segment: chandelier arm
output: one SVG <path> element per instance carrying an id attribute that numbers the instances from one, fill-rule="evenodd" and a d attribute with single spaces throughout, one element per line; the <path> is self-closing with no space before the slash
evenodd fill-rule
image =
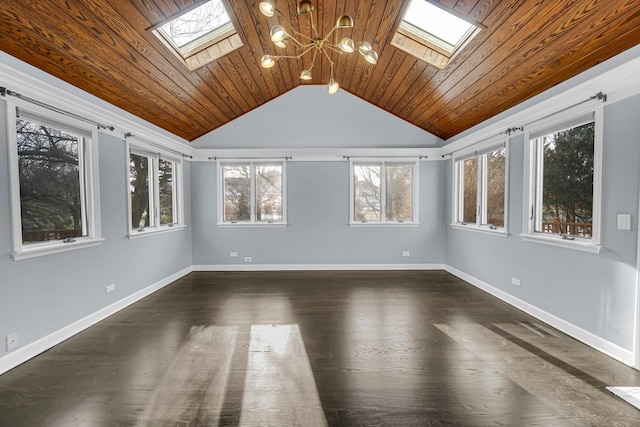
<path id="1" fill-rule="evenodd" d="M 330 31 L 324 38 L 325 41 L 327 41 L 330 37 L 338 28 L 337 26 L 334 26 Z"/>
<path id="2" fill-rule="evenodd" d="M 311 71 L 313 68 L 315 64 L 316 56 L 317 58 L 318 49 L 314 50 L 314 51 L 311 63 L 311 65 L 308 70 Z"/>
<path id="3" fill-rule="evenodd" d="M 349 52 L 345 52 L 340 49 L 335 45 L 331 44 L 325 44 L 322 46 L 334 52 L 336 52 L 340 54 L 344 53 L 348 53 Z"/>
<path id="4" fill-rule="evenodd" d="M 322 53 L 324 53 L 324 54 L 327 58 L 330 63 L 332 68 L 333 68 L 334 62 L 332 61 L 330 56 L 325 49 L 321 49 Z"/>
<path id="5" fill-rule="evenodd" d="M 316 27 L 314 17 L 313 11 L 309 13 L 310 16 L 311 26 L 316 38 L 320 38 L 320 36 Z"/>
<path id="6" fill-rule="evenodd" d="M 295 30 L 293 30 L 294 35 L 298 36 L 307 40 L 313 43 L 314 41 L 314 39 L 303 34 Z"/>

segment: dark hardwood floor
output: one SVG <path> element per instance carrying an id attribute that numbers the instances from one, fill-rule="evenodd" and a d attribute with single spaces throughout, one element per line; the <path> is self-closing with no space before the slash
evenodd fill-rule
<path id="1" fill-rule="evenodd" d="M 13 427 L 166 426 L 533 426 L 640 426 L 640 411 L 606 391 L 605 386 L 640 386 L 640 373 L 615 361 L 445 272 L 375 272 L 193 273 L 16 368 L 0 376 L 0 425 Z"/>

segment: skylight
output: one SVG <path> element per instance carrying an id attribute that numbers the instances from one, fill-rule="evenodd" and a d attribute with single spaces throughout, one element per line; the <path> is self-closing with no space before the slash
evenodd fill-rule
<path id="1" fill-rule="evenodd" d="M 439 39 L 454 47 L 460 43 L 474 26 L 466 21 L 424 0 L 413 0 L 410 5 L 404 17 L 404 21 L 415 26 L 419 29 L 434 36 Z"/>
<path id="2" fill-rule="evenodd" d="M 172 48 L 185 63 L 188 68 L 192 71 L 241 46 L 242 43 L 221 0 L 209 0 L 166 22 L 154 27 L 153 31 L 168 47 Z"/>
<path id="3" fill-rule="evenodd" d="M 214 38 L 221 33 L 228 29 L 230 23 L 230 19 L 221 0 L 211 0 L 170 21 L 163 25 L 158 29 L 183 55 Z"/>
<path id="4" fill-rule="evenodd" d="M 459 17 L 457 13 L 449 11 L 447 7 L 436 5 L 427 0 L 412 0 L 398 29 L 391 44 L 440 69 L 444 68 L 449 62 L 480 30 L 481 24 L 474 25 L 472 20 L 468 21 Z"/>

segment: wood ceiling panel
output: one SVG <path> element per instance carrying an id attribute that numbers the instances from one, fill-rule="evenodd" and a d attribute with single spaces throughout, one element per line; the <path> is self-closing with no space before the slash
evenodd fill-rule
<path id="1" fill-rule="evenodd" d="M 413 119 L 417 124 L 427 120 L 448 122 L 464 115 L 466 110 L 478 105 L 487 105 L 494 94 L 500 93 L 499 98 L 510 98 L 514 92 L 528 91 L 528 81 L 534 80 L 539 70 L 544 69 L 555 72 L 555 67 L 547 67 L 558 56 L 558 52 L 571 52 L 585 44 L 592 45 L 597 42 L 596 32 L 601 32 L 600 28 L 610 28 L 614 32 L 624 32 L 629 31 L 619 25 L 627 15 L 638 9 L 639 5 L 628 3 L 612 10 L 607 8 L 607 14 L 597 14 L 603 17 L 599 26 L 594 26 L 587 18 L 590 14 L 598 12 L 598 8 L 602 3 L 596 0 L 584 0 L 556 9 L 552 19 L 548 19 L 549 25 L 537 25 L 538 31 L 530 30 L 531 37 L 525 46 L 523 42 L 513 43 L 509 40 L 505 45 L 513 46 L 512 55 L 508 56 L 497 66 L 498 72 L 478 72 L 461 80 L 460 88 L 453 88 L 448 95 L 450 100 L 445 104 L 443 109 L 437 111 L 432 107 Z M 478 76 L 482 76 L 468 84 L 466 80 Z M 458 108 L 462 109 L 459 114 L 454 113 Z M 526 81 L 521 85 L 516 84 L 520 81 Z M 500 87 L 495 85 L 500 80 Z M 473 84 L 473 89 L 466 88 Z M 534 24 L 528 23 L 528 27 Z"/>
<path id="2" fill-rule="evenodd" d="M 340 15 L 349 14 L 355 19 L 355 28 L 336 31 L 336 41 L 345 36 L 370 41 L 380 57 L 377 66 L 370 66 L 357 54 L 333 54 L 335 77 L 343 89 L 442 138 L 451 137 L 639 43 L 640 39 L 640 3 L 636 0 L 565 0 L 550 2 L 535 0 L 440 0 L 441 4 L 487 27 L 443 70 L 438 70 L 389 44 L 409 2 L 405 0 L 315 0 L 318 33 L 325 36 Z M 167 130 L 189 140 L 215 129 L 300 85 L 300 71 L 311 66 L 311 52 L 299 60 L 282 59 L 271 69 L 264 69 L 258 64 L 264 53 L 294 55 L 299 52 L 292 45 L 281 51 L 270 42 L 269 30 L 276 23 L 306 35 L 311 34 L 309 17 L 295 14 L 296 0 L 275 0 L 283 16 L 267 18 L 259 13 L 256 0 L 223 0 L 244 46 L 192 72 L 147 29 L 201 0 L 53 0 L 46 2 L 26 0 L 0 3 L 0 41 L 2 50 Z M 331 74 L 327 58 L 317 58 L 310 84 L 326 85 Z"/>

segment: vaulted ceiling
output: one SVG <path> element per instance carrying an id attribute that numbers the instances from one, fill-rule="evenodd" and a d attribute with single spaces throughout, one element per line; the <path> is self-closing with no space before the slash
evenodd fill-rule
<path id="1" fill-rule="evenodd" d="M 314 0 L 320 34 L 326 34 L 341 14 L 351 15 L 355 21 L 355 28 L 340 30 L 341 34 L 360 40 L 368 40 L 379 53 L 379 62 L 374 66 L 365 63 L 358 54 L 336 56 L 335 76 L 342 89 L 443 139 L 449 138 L 611 57 L 640 43 L 640 0 L 439 0 L 440 4 L 472 19 L 486 27 L 441 71 L 390 44 L 410 0 Z M 192 72 L 150 32 L 150 28 L 194 4 L 197 0 L 1 0 L 0 5 L 0 49 L 24 61 L 187 140 L 192 140 L 221 126 L 302 84 L 326 85 L 329 79 L 329 62 L 325 59 L 317 63 L 313 80 L 304 83 L 298 77 L 304 65 L 303 60 L 281 60 L 271 69 L 262 69 L 259 64 L 262 54 L 276 51 L 269 38 L 270 27 L 283 18 L 266 18 L 258 11 L 257 0 L 224 0 L 243 46 Z M 308 33 L 308 17 L 295 15 L 297 0 L 276 0 L 276 5 L 299 31 Z"/>

